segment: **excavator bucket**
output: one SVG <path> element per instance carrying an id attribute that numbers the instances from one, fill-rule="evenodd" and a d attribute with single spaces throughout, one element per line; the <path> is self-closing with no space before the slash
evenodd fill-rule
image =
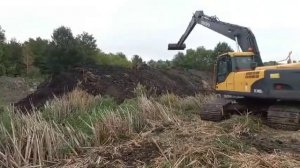
<path id="1" fill-rule="evenodd" d="M 175 44 L 168 44 L 168 50 L 183 50 L 187 47 L 186 46 L 185 44 L 179 45 L 177 43 Z"/>

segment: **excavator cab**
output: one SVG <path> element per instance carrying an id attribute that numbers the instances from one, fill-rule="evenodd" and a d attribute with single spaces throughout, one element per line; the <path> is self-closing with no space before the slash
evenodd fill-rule
<path id="1" fill-rule="evenodd" d="M 214 69 L 214 85 L 216 90 L 221 90 L 234 91 L 238 85 L 236 78 L 237 78 L 237 75 L 241 74 L 245 74 L 246 72 L 253 71 L 257 67 L 257 63 L 254 60 L 254 53 L 252 52 L 230 52 L 223 54 L 218 57 L 217 58 Z"/>
<path id="2" fill-rule="evenodd" d="M 254 61 L 254 53 L 250 52 L 230 52 L 220 55 L 217 59 L 215 64 L 215 68 L 216 80 L 215 78 L 216 84 L 221 83 L 225 81 L 228 75 L 232 72 L 248 71 L 253 70 L 257 67 L 257 63 L 255 62 Z"/>

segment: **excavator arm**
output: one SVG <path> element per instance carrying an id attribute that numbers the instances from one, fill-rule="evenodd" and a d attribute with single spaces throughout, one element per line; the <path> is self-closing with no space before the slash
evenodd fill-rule
<path id="1" fill-rule="evenodd" d="M 254 59 L 258 66 L 263 66 L 263 64 L 257 44 L 255 37 L 251 30 L 248 28 L 241 26 L 220 21 L 217 17 L 213 16 L 209 16 L 205 15 L 203 11 L 196 11 L 191 20 L 186 30 L 177 43 L 168 45 L 168 50 L 183 50 L 187 47 L 184 43 L 187 38 L 197 24 L 203 25 L 204 26 L 231 39 L 236 41 L 240 47 L 242 51 L 249 51 L 249 48 L 255 54 Z"/>

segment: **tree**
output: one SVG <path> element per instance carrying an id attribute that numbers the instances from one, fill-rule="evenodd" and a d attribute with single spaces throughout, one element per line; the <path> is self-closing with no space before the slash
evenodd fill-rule
<path id="1" fill-rule="evenodd" d="M 143 61 L 141 57 L 137 55 L 134 55 L 132 58 L 132 62 L 133 66 L 138 66 L 144 63 L 143 62 Z"/>
<path id="2" fill-rule="evenodd" d="M 5 29 L 4 31 L 0 25 L 0 44 L 3 44 L 4 43 L 6 39 L 5 34 Z"/>
<path id="3" fill-rule="evenodd" d="M 96 39 L 93 37 L 94 36 L 89 34 L 86 32 L 81 33 L 83 34 L 77 35 L 76 40 L 78 40 L 79 44 L 86 49 L 93 50 L 91 51 L 96 51 L 97 49 Z"/>
<path id="4" fill-rule="evenodd" d="M 76 42 L 72 32 L 70 28 L 62 26 L 53 31 L 52 38 L 52 45 L 59 48 L 68 49 L 74 47 L 75 43 Z"/>
<path id="5" fill-rule="evenodd" d="M 45 59 L 46 51 L 49 46 L 49 41 L 39 37 L 35 39 L 29 38 L 29 40 L 24 42 L 23 45 L 23 54 L 25 58 L 25 63 L 27 67 L 27 71 L 31 72 L 32 70 L 33 72 L 34 67 L 40 68 L 44 66 L 43 63 L 43 59 Z"/>
<path id="6" fill-rule="evenodd" d="M 127 59 L 125 54 L 121 52 L 117 52 L 116 55 L 120 57 L 120 58 Z"/>
<path id="7" fill-rule="evenodd" d="M 147 65 L 153 68 L 162 69 L 168 69 L 172 67 L 172 61 L 165 60 L 167 61 L 159 60 L 157 61 L 151 60 L 147 62 Z"/>
<path id="8" fill-rule="evenodd" d="M 5 61 L 5 57 L 4 53 L 5 43 L 6 38 L 5 37 L 5 32 L 0 25 L 0 75 L 4 75 L 6 70 L 4 63 Z"/>
<path id="9" fill-rule="evenodd" d="M 213 61 L 210 61 L 213 59 L 212 55 L 213 51 L 208 49 L 206 49 L 202 46 L 203 47 L 198 47 L 196 50 L 196 58 L 193 65 L 193 69 L 206 70 L 204 71 L 210 70 L 211 66 L 212 68 Z"/>
<path id="10" fill-rule="evenodd" d="M 114 66 L 127 67 L 127 68 L 132 67 L 132 63 L 129 61 L 127 59 L 125 55 L 119 53 L 115 54 L 111 53 L 107 54 L 102 52 L 99 52 L 97 56 L 97 58 L 95 62 L 100 65 L 110 65 Z"/>
<path id="11" fill-rule="evenodd" d="M 184 53 L 180 52 L 178 52 L 174 57 L 172 61 L 174 66 L 179 67 L 184 67 L 184 61 L 185 57 Z"/>
<path id="12" fill-rule="evenodd" d="M 225 42 L 219 42 L 214 49 L 213 54 L 213 59 L 214 61 L 217 57 L 218 56 L 224 53 L 231 52 L 234 50 Z"/>
<path id="13" fill-rule="evenodd" d="M 211 58 L 208 62 L 209 66 L 210 64 L 210 69 L 212 69 L 215 62 L 218 56 L 225 53 L 229 52 L 233 52 L 233 49 L 227 44 L 229 43 L 223 42 L 219 42 L 214 49 L 212 53 Z"/>
<path id="14" fill-rule="evenodd" d="M 86 32 L 81 33 L 83 34 L 77 35 L 76 40 L 80 49 L 80 50 L 84 56 L 85 61 L 84 62 L 88 63 L 92 63 L 94 62 L 96 58 L 95 58 L 100 51 L 97 47 L 96 40 L 93 36 L 89 34 Z"/>
<path id="15" fill-rule="evenodd" d="M 156 63 L 156 68 L 161 69 L 167 69 L 171 68 L 171 62 L 167 60 L 168 61 L 158 60 Z"/>
<path id="16" fill-rule="evenodd" d="M 49 45 L 47 49 L 47 53 L 45 57 L 42 61 L 44 66 L 41 67 L 41 71 L 44 73 L 54 74 L 59 73 L 63 71 L 66 71 L 75 66 L 84 64 L 85 59 L 84 58 L 84 51 L 82 51 L 78 42 L 74 37 L 72 32 L 71 29 L 63 26 L 61 26 L 53 31 L 52 40 Z"/>
<path id="17" fill-rule="evenodd" d="M 25 69 L 24 58 L 22 50 L 22 45 L 14 39 L 12 39 L 6 46 L 5 44 L 4 53 L 4 60 L 5 74 L 8 75 L 15 75 L 13 76 L 21 75 L 24 71 Z"/>
<path id="18" fill-rule="evenodd" d="M 180 67 L 190 69 L 207 70 L 211 70 L 218 55 L 219 55 L 226 52 L 233 51 L 227 43 L 223 42 L 224 43 L 218 43 L 214 50 L 209 50 L 202 46 L 198 47 L 196 50 L 192 49 L 188 49 L 185 54 L 181 52 L 177 53 L 174 57 L 172 61 L 173 66 L 178 67 Z"/>
<path id="19" fill-rule="evenodd" d="M 155 61 L 151 59 L 151 60 L 147 62 L 147 65 L 154 68 L 156 67 L 156 61 Z"/>
<path id="20" fill-rule="evenodd" d="M 209 63 L 211 58 L 212 52 L 212 50 L 208 50 L 206 49 L 202 46 L 201 46 L 196 49 L 197 50 L 189 49 L 186 52 L 186 54 L 180 52 L 175 55 L 173 60 L 173 65 L 177 67 L 180 67 L 188 69 L 189 69 L 208 70 L 210 66 Z"/>

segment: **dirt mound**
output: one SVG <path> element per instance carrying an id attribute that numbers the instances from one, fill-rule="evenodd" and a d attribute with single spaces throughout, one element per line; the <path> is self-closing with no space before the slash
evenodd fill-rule
<path id="1" fill-rule="evenodd" d="M 51 99 L 55 96 L 61 96 L 69 92 L 78 87 L 93 95 L 108 95 L 114 98 L 119 102 L 121 102 L 126 99 L 134 97 L 134 90 L 139 83 L 147 88 L 149 95 L 159 95 L 165 93 L 173 93 L 181 96 L 192 95 L 208 90 L 203 88 L 203 80 L 201 76 L 197 75 L 193 75 L 193 73 L 186 71 L 173 69 L 169 70 L 159 70 L 148 67 L 142 67 L 138 69 L 132 69 L 117 67 L 105 66 L 107 67 L 85 67 L 76 68 L 71 71 L 55 76 L 39 85 L 36 91 L 14 105 L 21 110 L 30 110 L 32 106 L 41 107 L 47 100 Z"/>

